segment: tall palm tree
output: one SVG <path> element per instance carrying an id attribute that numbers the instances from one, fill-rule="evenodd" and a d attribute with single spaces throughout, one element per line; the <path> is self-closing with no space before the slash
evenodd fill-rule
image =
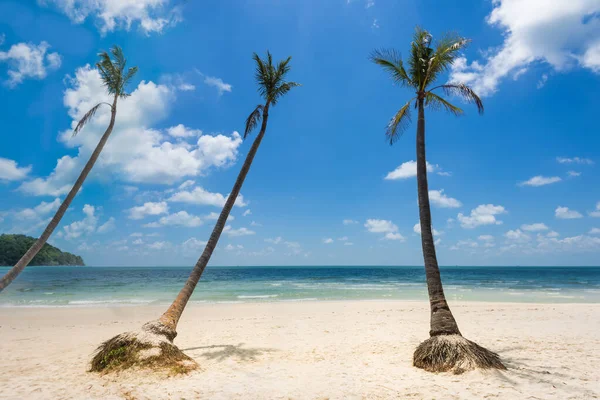
<path id="1" fill-rule="evenodd" d="M 227 199 L 204 250 L 194 267 L 188 279 L 175 300 L 164 314 L 156 321 L 149 322 L 142 327 L 142 332 L 130 332 L 119 335 L 103 343 L 97 350 L 91 364 L 91 371 L 101 371 L 127 368 L 133 365 L 173 368 L 175 366 L 184 371 L 195 368 L 195 363 L 171 343 L 177 334 L 176 330 L 178 322 L 196 286 L 206 267 L 224 229 L 226 222 L 251 166 L 266 131 L 270 107 L 275 106 L 281 97 L 300 84 L 284 80 L 290 69 L 291 56 L 274 66 L 271 53 L 267 52 L 267 59 L 261 59 L 255 52 L 253 58 L 256 64 L 255 78 L 258 85 L 258 91 L 265 103 L 259 104 L 248 116 L 245 126 L 244 139 L 246 139 L 252 130 L 262 121 L 261 128 L 249 151 L 231 192 Z M 139 351 L 150 347 L 160 347 L 160 352 L 158 356 L 147 357 Z M 125 352 L 128 357 L 121 357 Z"/>
<path id="2" fill-rule="evenodd" d="M 390 145 L 394 144 L 411 122 L 411 108 L 413 104 L 418 111 L 416 138 L 418 197 L 422 247 L 431 312 L 430 321 L 430 338 L 421 344 L 415 352 L 413 362 L 415 366 L 431 371 L 452 371 L 456 373 L 475 368 L 504 368 L 498 355 L 462 337 L 457 324 L 445 298 L 437 260 L 432 229 L 427 177 L 425 146 L 425 108 L 436 110 L 442 109 L 458 116 L 463 114 L 463 110 L 448 101 L 436 93 L 439 89 L 448 95 L 457 95 L 467 102 L 475 104 L 481 115 L 484 110 L 482 101 L 472 88 L 463 83 L 452 82 L 434 86 L 436 80 L 449 69 L 469 40 L 454 34 L 445 34 L 434 46 L 431 34 L 420 28 L 416 28 L 408 59 L 408 70 L 399 54 L 392 50 L 378 50 L 371 55 L 371 59 L 389 73 L 396 84 L 415 91 L 416 96 L 407 101 L 392 118 L 387 127 L 386 138 Z"/>
<path id="3" fill-rule="evenodd" d="M 95 149 L 69 193 L 42 234 L 17 263 L 14 267 L 5 274 L 0 281 L 0 292 L 6 288 L 24 269 L 42 248 L 56 228 L 93 167 L 112 132 L 115 123 L 118 99 L 130 96 L 124 89 L 138 71 L 138 67 L 132 67 L 126 70 L 126 60 L 120 47 L 115 45 L 110 51 L 112 58 L 106 51 L 99 53 L 100 60 L 95 64 L 98 70 L 109 95 L 113 97 L 113 103 L 101 102 L 93 107 L 83 116 L 74 129 L 73 136 L 77 135 L 96 113 L 101 106 L 106 105 L 111 108 L 111 118 L 108 126 Z"/>

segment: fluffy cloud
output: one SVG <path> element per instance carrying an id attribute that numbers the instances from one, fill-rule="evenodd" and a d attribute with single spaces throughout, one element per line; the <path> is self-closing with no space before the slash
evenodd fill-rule
<path id="1" fill-rule="evenodd" d="M 413 226 L 413 231 L 418 234 L 421 235 L 421 228 L 420 223 L 418 223 Z M 438 236 L 443 234 L 443 232 L 439 231 L 438 231 L 434 228 L 432 228 L 432 232 L 434 236 Z"/>
<path id="2" fill-rule="evenodd" d="M 563 157 L 557 157 L 557 162 L 558 162 L 562 164 L 578 164 L 593 165 L 594 161 L 590 159 L 586 158 L 575 157 L 571 158 Z"/>
<path id="3" fill-rule="evenodd" d="M 579 172 L 570 170 L 570 171 L 567 172 L 568 176 L 571 177 L 577 177 L 581 175 L 581 173 Z"/>
<path id="4" fill-rule="evenodd" d="M 325 238 L 327 239 L 323 239 L 323 243 L 326 244 L 330 244 L 334 242 L 335 241 L 331 238 Z"/>
<path id="5" fill-rule="evenodd" d="M 201 187 L 196 187 L 191 191 L 187 191 L 183 190 L 172 195 L 169 199 L 169 201 L 176 202 L 180 202 L 198 205 L 207 205 L 219 207 L 224 207 L 227 198 L 223 195 L 219 193 L 212 193 L 207 191 Z M 239 194 L 234 205 L 242 208 L 248 205 L 244 202 L 243 195 Z"/>
<path id="6" fill-rule="evenodd" d="M 43 217 L 52 212 L 55 212 L 59 207 L 61 203 L 60 199 L 56 198 L 53 202 L 42 202 L 37 206 L 33 208 L 26 208 L 19 211 L 14 214 L 14 218 L 22 220 L 30 220 L 39 219 Z"/>
<path id="7" fill-rule="evenodd" d="M 245 217 L 252 214 L 251 210 L 249 209 L 247 209 L 247 211 L 246 209 L 242 215 L 243 216 Z"/>
<path id="8" fill-rule="evenodd" d="M 19 167 L 16 161 L 0 157 L 0 181 L 16 181 L 25 179 L 31 170 L 31 166 L 23 167 Z"/>
<path id="9" fill-rule="evenodd" d="M 83 213 L 85 214 L 85 218 L 81 220 L 72 223 L 64 227 L 64 238 L 68 240 L 72 239 L 76 239 L 84 235 L 88 235 L 94 233 L 98 222 L 98 218 L 95 214 L 95 207 L 88 204 L 83 206 Z"/>
<path id="10" fill-rule="evenodd" d="M 483 225 L 497 225 L 502 224 L 502 221 L 497 220 L 495 216 L 505 213 L 506 211 L 504 207 L 491 204 L 487 204 L 485 205 L 480 205 L 474 209 L 472 209 L 470 215 L 466 216 L 461 213 L 458 214 L 457 218 L 463 228 L 471 229 Z"/>
<path id="11" fill-rule="evenodd" d="M 8 72 L 9 79 L 5 82 L 9 87 L 13 88 L 28 78 L 39 79 L 43 79 L 47 76 L 47 72 L 55 70 L 59 68 L 61 64 L 61 56 L 57 53 L 48 53 L 47 50 L 51 47 L 48 43 L 43 41 L 38 45 L 30 43 L 20 43 L 12 45 L 8 51 L 0 51 L 0 63 L 4 62 L 8 64 Z"/>
<path id="12" fill-rule="evenodd" d="M 535 223 L 531 224 L 525 224 L 521 225 L 521 229 L 525 231 L 536 232 L 541 231 L 545 231 L 549 229 L 544 223 Z"/>
<path id="13" fill-rule="evenodd" d="M 207 243 L 206 241 L 202 241 L 195 238 L 196 237 L 192 237 L 187 240 L 183 242 L 181 246 L 185 250 L 196 251 L 204 247 Z"/>
<path id="14" fill-rule="evenodd" d="M 157 228 L 163 226 L 173 226 L 194 227 L 201 226 L 203 222 L 200 217 L 190 214 L 185 211 L 181 211 L 162 217 L 156 222 L 149 223 L 142 226 L 149 228 Z"/>
<path id="15" fill-rule="evenodd" d="M 142 219 L 147 216 L 154 215 L 166 214 L 168 212 L 169 208 L 167 203 L 163 201 L 164 202 L 147 202 L 140 206 L 136 206 L 129 209 L 129 219 L 137 220 Z"/>
<path id="16" fill-rule="evenodd" d="M 584 216 L 582 214 L 574 210 L 570 210 L 568 207 L 564 207 L 560 206 L 556 208 L 555 213 L 555 217 L 561 219 L 576 219 L 581 218 Z"/>
<path id="17" fill-rule="evenodd" d="M 405 239 L 398 231 L 397 225 L 393 224 L 392 221 L 387 220 L 373 219 L 368 219 L 364 225 L 367 230 L 372 233 L 382 233 L 386 234 L 381 239 L 388 240 L 395 240 L 404 241 Z"/>
<path id="18" fill-rule="evenodd" d="M 531 238 L 531 237 L 519 229 L 515 229 L 517 230 L 510 230 L 503 235 L 508 239 L 508 240 L 518 242 L 526 242 L 532 239 Z"/>
<path id="19" fill-rule="evenodd" d="M 449 197 L 444 194 L 444 190 L 429 190 L 429 198 L 431 203 L 436 206 L 444 208 L 457 208 L 462 206 L 461 202 L 454 198 Z"/>
<path id="20" fill-rule="evenodd" d="M 110 217 L 108 221 L 100 226 L 97 230 L 98 233 L 106 233 L 110 232 L 114 230 L 116 226 L 115 222 L 115 218 L 111 217 Z"/>
<path id="21" fill-rule="evenodd" d="M 402 164 L 394 170 L 388 173 L 384 179 L 386 180 L 390 180 L 407 179 L 415 177 L 417 174 L 417 162 L 413 160 L 402 163 Z M 440 169 L 438 165 L 433 165 L 426 161 L 427 171 L 430 173 L 436 171 Z M 441 172 L 438 174 L 444 175 L 449 174 Z"/>
<path id="22" fill-rule="evenodd" d="M 596 205 L 596 207 L 595 211 L 589 212 L 589 215 L 592 217 L 600 217 L 600 203 L 599 201 Z"/>
<path id="23" fill-rule="evenodd" d="M 183 138 L 198 137 L 202 135 L 202 130 L 193 129 L 186 127 L 182 124 L 181 124 L 168 128 L 166 131 L 168 135 L 178 138 Z"/>
<path id="24" fill-rule="evenodd" d="M 279 236 L 280 237 L 273 238 L 269 238 L 265 239 L 265 242 L 274 244 L 278 244 L 282 242 L 283 238 Z"/>
<path id="25" fill-rule="evenodd" d="M 170 184 L 187 177 L 205 175 L 211 168 L 228 167 L 237 159 L 238 148 L 243 141 L 236 131 L 230 136 L 219 134 L 214 136 L 206 135 L 187 141 L 180 137 L 172 143 L 170 135 L 151 127 L 167 116 L 171 105 L 175 99 L 175 88 L 142 80 L 129 97 L 119 101 L 115 128 L 91 175 L 113 176 L 128 182 Z M 47 178 L 39 178 L 22 184 L 20 190 L 35 195 L 59 195 L 67 192 L 103 134 L 110 120 L 110 107 L 101 107 L 94 118 L 88 123 L 81 134 L 73 137 L 71 129 L 62 132 L 58 138 L 68 146 L 78 148 L 79 152 L 76 157 L 64 156 L 59 160 L 55 169 Z M 88 65 L 77 70 L 74 78 L 70 79 L 70 87 L 65 91 L 64 102 L 72 119 L 71 128 L 75 127 L 78 121 L 97 102 L 110 101 L 98 72 Z"/>
<path id="26" fill-rule="evenodd" d="M 148 35 L 155 32 L 160 33 L 167 27 L 175 25 L 182 20 L 180 7 L 174 5 L 176 1 L 166 0 L 38 0 L 40 4 L 46 6 L 53 5 L 63 12 L 73 23 L 81 24 L 89 17 L 94 19 L 98 28 L 103 35 L 118 29 L 130 30 L 133 25 L 137 25 L 141 31 Z"/>
<path id="27" fill-rule="evenodd" d="M 256 233 L 255 232 L 244 227 L 238 229 L 234 229 L 229 225 L 228 225 L 224 228 L 223 233 L 224 233 L 231 237 L 237 237 L 242 236 L 253 235 Z"/>
<path id="28" fill-rule="evenodd" d="M 520 186 L 531 186 L 536 187 L 550 184 L 554 183 L 559 182 L 562 180 L 560 177 L 549 177 L 539 176 L 535 176 L 524 182 L 519 183 Z"/>
<path id="29" fill-rule="evenodd" d="M 504 34 L 504 42 L 497 48 L 487 51 L 484 62 L 473 61 L 470 65 L 465 58 L 458 59 L 452 69 L 451 80 L 469 84 L 482 96 L 490 95 L 496 91 L 500 82 L 510 76 L 516 79 L 536 62 L 545 62 L 557 71 L 562 72 L 577 65 L 600 74 L 600 20 L 597 16 L 598 8 L 598 0 L 576 0 L 547 2 L 547 0 L 493 0 L 494 8 L 486 22 L 503 30 Z"/>
<path id="30" fill-rule="evenodd" d="M 207 76 L 204 80 L 204 83 L 209 86 L 215 87 L 218 91 L 219 95 L 221 95 L 225 92 L 231 92 L 232 90 L 232 85 L 225 83 L 222 79 L 214 77 Z"/>

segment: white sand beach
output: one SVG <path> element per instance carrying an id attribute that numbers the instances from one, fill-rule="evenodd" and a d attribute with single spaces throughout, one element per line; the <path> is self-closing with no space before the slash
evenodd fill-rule
<path id="1" fill-rule="evenodd" d="M 598 372 L 600 365 L 600 304 L 452 303 L 451 307 L 465 336 L 500 354 L 509 371 L 476 371 L 459 375 L 427 373 L 411 366 L 412 351 L 428 334 L 428 304 L 423 302 L 342 301 L 326 302 L 191 305 L 184 313 L 175 343 L 201 365 L 201 369 L 188 375 L 164 379 L 148 373 L 128 373 L 102 376 L 86 372 L 91 353 L 99 343 L 117 333 L 137 328 L 143 323 L 160 315 L 165 307 L 63 308 L 0 308 L 0 399 L 356 399 L 600 399 Z"/>

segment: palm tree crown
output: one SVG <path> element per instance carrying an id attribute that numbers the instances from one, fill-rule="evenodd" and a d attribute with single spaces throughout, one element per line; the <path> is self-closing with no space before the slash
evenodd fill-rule
<path id="1" fill-rule="evenodd" d="M 246 120 L 246 124 L 244 138 L 245 139 L 252 130 L 257 126 L 261 119 L 263 114 L 269 105 L 275 105 L 281 96 L 285 95 L 293 88 L 301 85 L 295 82 L 289 82 L 285 81 L 285 76 L 290 70 L 289 62 L 291 61 L 291 57 L 277 63 L 277 66 L 273 65 L 272 55 L 268 50 L 266 60 L 261 59 L 257 53 L 253 53 L 253 58 L 256 63 L 255 78 L 258 85 L 258 92 L 265 101 L 265 105 L 258 105 Z"/>
<path id="2" fill-rule="evenodd" d="M 463 114 L 463 110 L 433 92 L 437 89 L 441 89 L 448 95 L 458 95 L 468 102 L 476 105 L 480 114 L 484 111 L 483 104 L 478 95 L 467 84 L 452 82 L 433 87 L 431 87 L 442 73 L 446 72 L 469 42 L 469 40 L 453 33 L 448 33 L 434 44 L 430 33 L 418 27 L 415 32 L 408 60 L 408 72 L 405 68 L 404 62 L 399 53 L 393 50 L 377 50 L 372 53 L 371 60 L 385 69 L 391 76 L 394 82 L 404 87 L 414 89 L 417 95 L 411 99 L 396 113 L 387 126 L 386 137 L 390 144 L 396 142 L 411 121 L 410 109 L 411 103 L 415 100 L 424 100 L 424 105 L 436 110 L 443 109 L 457 116 Z"/>
<path id="3" fill-rule="evenodd" d="M 130 96 L 125 90 L 127 85 L 138 71 L 138 67 L 131 67 L 125 72 L 126 62 L 122 49 L 118 46 L 113 46 L 110 51 L 113 58 L 105 51 L 99 53 L 100 60 L 95 64 L 98 70 L 108 93 L 116 98 L 124 98 Z M 109 105 L 112 109 L 113 105 L 102 101 L 93 107 L 81 118 L 73 132 L 74 136 L 84 127 L 95 114 L 101 105 Z"/>

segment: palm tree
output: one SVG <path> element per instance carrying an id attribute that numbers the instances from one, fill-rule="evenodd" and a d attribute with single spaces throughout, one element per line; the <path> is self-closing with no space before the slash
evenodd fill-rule
<path id="1" fill-rule="evenodd" d="M 412 105 L 418 109 L 418 116 L 416 137 L 418 198 L 422 246 L 431 313 L 430 320 L 430 338 L 421 344 L 414 353 L 413 364 L 417 367 L 433 372 L 450 371 L 457 373 L 476 368 L 494 368 L 505 369 L 498 355 L 462 337 L 457 324 L 445 298 L 438 265 L 433 237 L 428 189 L 425 148 L 425 108 L 436 110 L 442 109 L 458 116 L 463 114 L 463 110 L 452 104 L 435 92 L 440 89 L 447 95 L 457 95 L 467 102 L 475 104 L 480 114 L 484 111 L 483 103 L 475 92 L 466 84 L 454 82 L 433 86 L 436 80 L 449 69 L 469 40 L 454 34 L 446 34 L 433 46 L 432 37 L 428 32 L 420 28 L 416 28 L 408 60 L 408 70 L 399 54 L 392 50 L 377 50 L 371 56 L 372 60 L 390 74 L 394 82 L 409 89 L 415 90 L 416 96 L 407 101 L 392 118 L 386 129 L 386 140 L 392 145 L 397 141 L 410 122 Z"/>
<path id="2" fill-rule="evenodd" d="M 109 125 L 69 193 L 42 234 L 17 263 L 14 267 L 5 274 L 0 281 L 0 292 L 6 288 L 24 269 L 35 256 L 40 251 L 60 222 L 72 201 L 74 199 L 98 158 L 112 132 L 115 123 L 118 99 L 130 96 L 124 89 L 138 71 L 138 67 L 132 67 L 126 70 L 126 60 L 120 47 L 115 45 L 110 51 L 113 58 L 106 52 L 99 53 L 100 61 L 96 65 L 109 95 L 113 97 L 113 103 L 101 102 L 93 107 L 83 116 L 74 129 L 73 136 L 80 132 L 96 113 L 101 106 L 106 105 L 111 108 L 111 117 Z"/>
<path id="3" fill-rule="evenodd" d="M 295 87 L 300 86 L 298 83 L 285 81 L 285 77 L 289 70 L 290 57 L 274 66 L 271 53 L 267 52 L 267 59 L 261 59 L 255 52 L 253 58 L 256 64 L 255 78 L 258 84 L 258 92 L 266 103 L 257 106 L 247 118 L 245 126 L 244 139 L 246 139 L 252 130 L 262 121 L 260 132 L 254 141 L 231 191 L 202 254 L 195 265 L 188 279 L 175 300 L 168 309 L 158 320 L 147 323 L 142 328 L 142 332 L 130 332 L 119 335 L 103 343 L 97 350 L 91 364 L 91 371 L 107 371 L 127 368 L 133 365 L 158 367 L 170 369 L 175 367 L 180 373 L 196 368 L 195 362 L 185 355 L 172 343 L 177 334 L 177 324 L 196 286 L 206 267 L 224 229 L 226 222 L 251 166 L 266 131 L 270 107 L 276 105 L 280 98 Z M 161 349 L 156 353 L 140 352 L 152 347 Z"/>

